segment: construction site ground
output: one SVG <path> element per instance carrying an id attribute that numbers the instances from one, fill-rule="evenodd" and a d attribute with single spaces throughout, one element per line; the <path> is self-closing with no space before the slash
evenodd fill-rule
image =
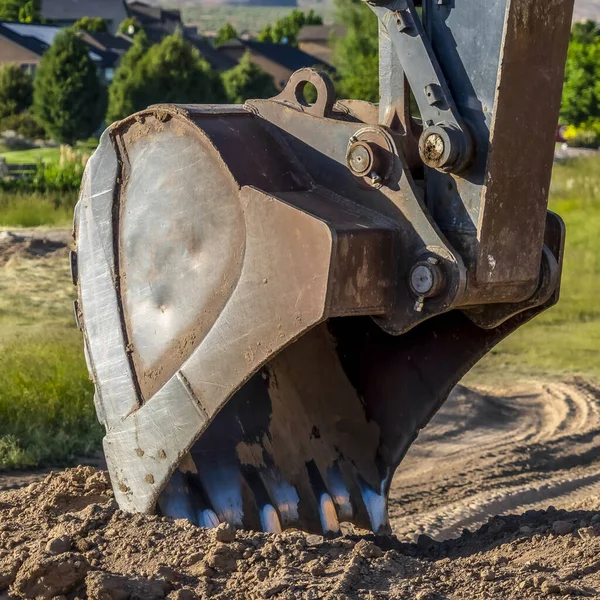
<path id="1" fill-rule="evenodd" d="M 223 526 L 215 531 L 154 516 L 127 515 L 118 510 L 105 472 L 89 466 L 53 473 L 27 487 L 0 492 L 0 589 L 6 598 L 127 600 L 215 598 L 220 599 L 419 599 L 511 599 L 557 597 L 600 597 L 600 472 L 598 468 L 600 423 L 600 387 L 585 378 L 547 383 L 530 382 L 503 389 L 460 387 L 415 444 L 394 479 L 390 500 L 390 515 L 395 537 L 379 538 L 356 531 L 331 540 L 290 530 L 280 535 L 235 531 Z M 6 488 L 10 478 L 4 477 L 1 484 Z"/>

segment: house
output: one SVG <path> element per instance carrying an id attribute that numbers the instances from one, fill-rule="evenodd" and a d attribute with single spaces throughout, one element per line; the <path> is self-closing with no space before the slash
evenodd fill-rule
<path id="1" fill-rule="evenodd" d="M 236 66 L 237 61 L 215 49 L 206 39 L 199 35 L 196 28 L 186 26 L 182 23 L 180 12 L 176 10 L 167 10 L 151 6 L 137 0 L 128 4 L 130 16 L 137 20 L 152 43 L 158 43 L 165 37 L 179 31 L 189 43 L 195 46 L 212 68 L 220 72 L 225 71 Z"/>
<path id="2" fill-rule="evenodd" d="M 56 26 L 7 22 L 0 22 L 0 65 L 10 63 L 19 65 L 23 69 L 33 74 L 40 62 L 43 55 L 53 42 L 55 37 L 63 28 Z M 105 41 L 104 47 L 93 41 L 91 37 L 99 34 L 82 34 L 81 37 L 89 48 L 89 56 L 96 65 L 100 75 L 107 83 L 111 80 L 121 55 L 108 47 L 122 44 L 120 40 L 111 44 Z M 104 34 L 105 36 L 116 37 L 109 34 Z"/>
<path id="3" fill-rule="evenodd" d="M 218 51 L 237 61 L 241 59 L 245 52 L 249 52 L 252 61 L 264 71 L 272 76 L 277 89 L 283 89 L 292 73 L 304 67 L 316 67 L 323 66 L 323 61 L 291 45 L 260 42 L 253 40 L 244 40 L 237 38 L 219 46 Z"/>
<path id="4" fill-rule="evenodd" d="M 178 30 L 183 31 L 183 26 L 180 11 L 176 10 L 167 10 L 157 7 L 149 5 L 139 1 L 135 1 L 128 4 L 128 8 L 129 16 L 137 20 L 146 33 L 150 41 L 157 43 L 161 41 L 165 36 L 170 35 Z"/>
<path id="5" fill-rule="evenodd" d="M 337 24 L 335 25 L 306 25 L 302 27 L 298 35 L 298 45 L 301 50 L 320 59 L 320 61 L 328 65 L 332 64 L 333 40 L 337 37 L 343 37 L 346 33 L 346 27 Z"/>
<path id="6" fill-rule="evenodd" d="M 117 33 L 120 24 L 128 17 L 127 7 L 124 0 L 41 0 L 41 17 L 45 20 L 59 26 L 70 26 L 83 17 L 103 18 L 107 23 L 110 33 Z"/>

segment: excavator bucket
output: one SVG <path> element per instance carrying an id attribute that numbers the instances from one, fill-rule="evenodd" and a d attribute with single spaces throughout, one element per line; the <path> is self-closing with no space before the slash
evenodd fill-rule
<path id="1" fill-rule="evenodd" d="M 118 504 L 128 512 L 153 512 L 211 527 L 223 522 L 273 533 L 291 527 L 334 536 L 345 522 L 379 533 L 388 533 L 387 496 L 394 471 L 418 433 L 434 415 L 459 379 L 500 340 L 557 301 L 564 239 L 562 220 L 546 210 L 573 0 L 469 0 L 424 0 L 420 11 L 408 0 L 370 4 L 380 23 L 380 104 L 336 100 L 330 78 L 309 68 L 296 72 L 278 97 L 234 106 L 157 105 L 111 126 L 88 164 L 75 217 L 76 251 L 71 258 L 77 290 L 76 316 L 83 333 L 98 415 L 106 430 L 104 449 Z M 317 87 L 317 101 L 307 104 L 303 91 L 308 82 Z M 418 119 L 410 110 L 411 91 L 420 112 Z"/>

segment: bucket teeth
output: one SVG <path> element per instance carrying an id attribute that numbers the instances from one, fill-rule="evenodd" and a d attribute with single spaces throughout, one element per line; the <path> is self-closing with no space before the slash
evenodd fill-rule
<path id="1" fill-rule="evenodd" d="M 339 534 L 341 522 L 348 521 L 362 528 L 385 530 L 387 525 L 385 501 L 377 493 L 383 486 L 378 467 L 378 426 L 367 419 L 364 405 L 344 374 L 332 337 L 325 324 L 298 341 L 251 378 L 224 407 L 193 447 L 161 497 L 160 508 L 165 515 L 178 516 L 196 506 L 195 522 L 210 526 L 226 521 L 236 526 L 275 532 L 294 527 L 331 536 Z M 177 498 L 177 494 L 193 496 L 191 501 Z M 209 510 L 219 519 L 205 518 Z"/>

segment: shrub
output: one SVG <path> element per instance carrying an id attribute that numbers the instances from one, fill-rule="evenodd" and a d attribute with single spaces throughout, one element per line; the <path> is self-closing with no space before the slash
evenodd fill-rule
<path id="1" fill-rule="evenodd" d="M 56 162 L 45 163 L 39 162 L 33 175 L 20 179 L 8 179 L 0 180 L 0 190 L 26 193 L 53 194 L 60 199 L 62 193 L 67 198 L 71 192 L 75 192 L 79 189 L 89 154 L 79 152 L 66 145 L 60 148 L 60 160 Z"/>
<path id="2" fill-rule="evenodd" d="M 600 123 L 589 123 L 578 127 L 571 125 L 567 127 L 563 135 L 569 146 L 573 147 L 588 148 L 596 149 L 600 147 Z"/>
<path id="3" fill-rule="evenodd" d="M 23 112 L 31 106 L 33 95 L 33 85 L 32 78 L 17 65 L 8 64 L 0 68 L 0 119 Z"/>
<path id="4" fill-rule="evenodd" d="M 297 37 L 300 30 L 304 25 L 321 25 L 323 22 L 322 18 L 311 9 L 308 14 L 296 9 L 288 15 L 277 21 L 272 25 L 267 25 L 260 33 L 258 37 L 259 41 L 275 43 L 285 43 L 296 46 L 297 44 Z"/>
<path id="5" fill-rule="evenodd" d="M 99 79 L 96 68 L 88 53 L 87 47 L 73 29 L 67 29 L 58 34 L 49 50 L 45 53 L 38 68 L 34 82 L 34 112 L 51 136 L 59 142 L 72 144 L 79 139 L 84 139 L 96 132 L 101 123 L 105 108 L 105 91 Z"/>
<path id="6" fill-rule="evenodd" d="M 85 16 L 87 17 L 83 17 L 74 23 L 73 27 L 77 30 L 91 32 L 107 32 L 108 30 L 107 24 L 105 20 L 99 17 L 89 17 Z"/>
<path id="7" fill-rule="evenodd" d="M 235 28 L 229 23 L 228 23 L 222 27 L 217 34 L 215 41 L 216 46 L 220 46 L 230 40 L 237 38 L 238 34 Z"/>
<path id="8" fill-rule="evenodd" d="M 0 131 L 14 131 L 19 135 L 29 140 L 46 139 L 46 131 L 37 118 L 28 111 L 18 114 L 14 114 L 4 118 L 0 122 Z"/>
<path id="9" fill-rule="evenodd" d="M 272 77 L 263 71 L 251 61 L 250 54 L 246 52 L 237 66 L 222 75 L 223 82 L 228 101 L 235 104 L 240 104 L 251 98 L 268 98 L 276 95 L 277 91 Z"/>

